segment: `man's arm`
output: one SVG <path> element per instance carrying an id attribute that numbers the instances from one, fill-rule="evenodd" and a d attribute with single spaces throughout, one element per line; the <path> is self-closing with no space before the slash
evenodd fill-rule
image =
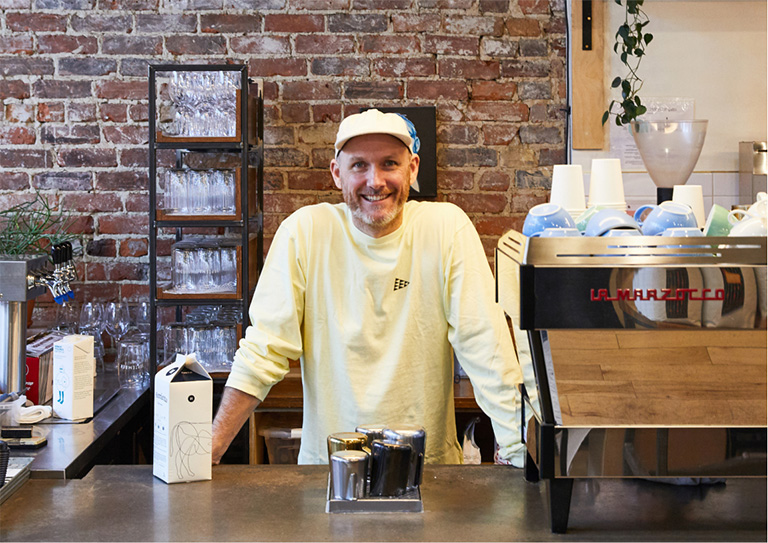
<path id="1" fill-rule="evenodd" d="M 258 398 L 245 393 L 237 389 L 225 386 L 223 395 L 213 423 L 212 463 L 217 466 L 230 444 L 250 415 L 261 402 Z"/>

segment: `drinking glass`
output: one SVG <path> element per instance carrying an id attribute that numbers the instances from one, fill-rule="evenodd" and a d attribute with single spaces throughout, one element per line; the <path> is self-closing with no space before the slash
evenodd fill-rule
<path id="1" fill-rule="evenodd" d="M 135 309 L 135 318 L 132 322 L 132 327 L 134 327 L 141 333 L 149 333 L 151 324 L 150 306 L 149 302 L 140 302 Z"/>
<path id="2" fill-rule="evenodd" d="M 122 302 L 111 302 L 106 305 L 105 321 L 106 325 L 106 330 L 112 339 L 115 345 L 124 338 L 129 329 L 131 321 L 128 305 Z"/>
<path id="3" fill-rule="evenodd" d="M 63 304 L 57 305 L 56 314 L 56 329 L 67 333 L 74 334 L 78 332 L 79 316 L 79 310 L 76 302 L 64 302 Z"/>
<path id="4" fill-rule="evenodd" d="M 144 383 L 144 370 L 145 364 L 148 364 L 148 345 L 140 341 L 133 339 L 119 341 L 117 358 L 118 376 L 119 383 L 122 388 L 141 388 Z"/>
<path id="5" fill-rule="evenodd" d="M 86 335 L 90 335 L 94 337 L 94 357 L 96 360 L 97 371 L 105 369 L 105 362 L 104 357 L 105 351 L 102 339 L 104 321 L 103 314 L 104 313 L 102 305 L 97 302 L 87 302 L 82 305 L 80 316 L 80 320 L 78 330 L 80 334 Z"/>

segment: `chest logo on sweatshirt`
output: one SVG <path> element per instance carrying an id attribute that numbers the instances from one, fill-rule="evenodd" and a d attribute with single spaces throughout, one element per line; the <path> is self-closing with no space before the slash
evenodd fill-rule
<path id="1" fill-rule="evenodd" d="M 394 285 L 394 291 L 407 287 L 409 285 L 409 281 L 403 280 L 404 279 L 395 278 Z"/>

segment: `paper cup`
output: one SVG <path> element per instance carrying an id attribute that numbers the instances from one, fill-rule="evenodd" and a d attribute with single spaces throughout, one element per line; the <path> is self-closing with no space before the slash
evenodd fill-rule
<path id="1" fill-rule="evenodd" d="M 686 204 L 693 210 L 699 228 L 705 227 L 706 217 L 704 210 L 703 194 L 701 185 L 675 185 L 673 188 L 673 195 L 672 199 L 674 202 Z"/>
<path id="2" fill-rule="evenodd" d="M 625 206 L 625 200 L 620 159 L 593 159 L 591 169 L 589 196 L 589 206 L 602 205 L 613 206 Z"/>
<path id="3" fill-rule="evenodd" d="M 552 184 L 550 198 L 550 203 L 558 204 L 568 211 L 573 217 L 574 213 L 578 216 L 585 208 L 585 199 L 582 168 L 581 165 L 555 165 L 553 171 Z"/>

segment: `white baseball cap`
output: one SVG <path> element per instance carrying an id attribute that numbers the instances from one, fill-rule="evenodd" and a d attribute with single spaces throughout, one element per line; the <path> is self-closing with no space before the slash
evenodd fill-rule
<path id="1" fill-rule="evenodd" d="M 348 116 L 340 123 L 335 143 L 335 157 L 337 157 L 344 146 L 350 139 L 358 136 L 370 134 L 385 134 L 393 136 L 403 142 L 412 154 L 418 153 L 419 143 L 415 128 L 412 123 L 403 116 L 396 113 L 385 113 L 375 109 L 370 109 L 363 112 Z"/>

